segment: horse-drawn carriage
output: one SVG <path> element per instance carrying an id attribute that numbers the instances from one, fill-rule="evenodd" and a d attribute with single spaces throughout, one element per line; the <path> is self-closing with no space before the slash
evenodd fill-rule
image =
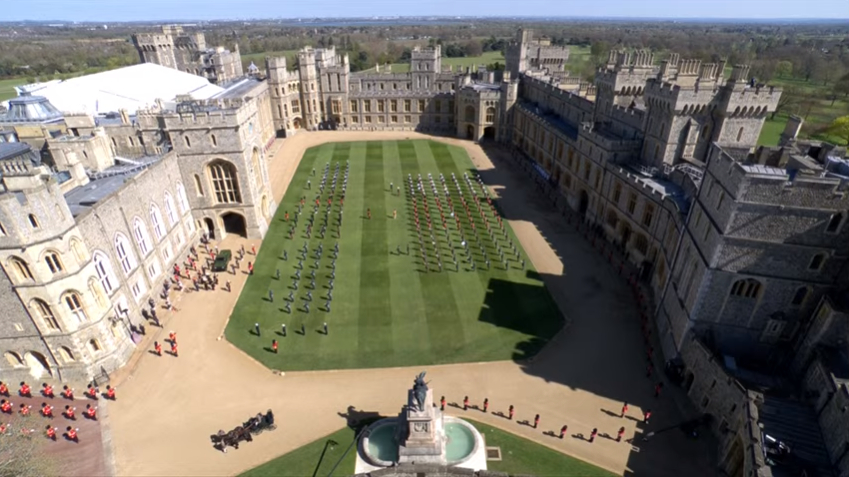
<path id="1" fill-rule="evenodd" d="M 255 416 L 250 418 L 243 424 L 226 433 L 220 429 L 217 434 L 210 435 L 210 437 L 214 447 L 226 453 L 227 447 L 233 447 L 237 450 L 241 441 L 251 442 L 253 439 L 253 435 L 257 435 L 266 430 L 273 430 L 277 428 L 272 411 L 268 410 L 266 414 L 259 413 Z"/>

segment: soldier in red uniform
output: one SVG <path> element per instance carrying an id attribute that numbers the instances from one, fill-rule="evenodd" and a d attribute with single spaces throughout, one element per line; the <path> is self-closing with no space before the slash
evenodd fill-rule
<path id="1" fill-rule="evenodd" d="M 91 406 L 91 404 L 87 404 L 86 406 L 86 410 L 84 412 L 84 416 L 92 420 L 96 420 L 96 413 L 97 407 L 95 406 Z"/>
<path id="2" fill-rule="evenodd" d="M 98 390 L 91 384 L 89 384 L 85 393 L 86 396 L 92 399 L 98 399 Z"/>
<path id="3" fill-rule="evenodd" d="M 45 417 L 49 418 L 53 418 L 53 407 L 46 403 L 42 403 L 41 414 Z"/>
<path id="4" fill-rule="evenodd" d="M 9 395 L 9 391 L 7 385 L 1 381 L 0 382 L 0 395 L 2 395 L 8 397 Z"/>
<path id="5" fill-rule="evenodd" d="M 52 387 L 47 383 L 43 383 L 42 388 L 42 395 L 46 397 L 53 398 L 54 398 L 54 391 Z"/>
<path id="6" fill-rule="evenodd" d="M 73 388 L 71 388 L 67 385 L 64 385 L 62 395 L 67 399 L 72 400 L 74 399 L 73 392 Z"/>
<path id="7" fill-rule="evenodd" d="M 568 429 L 568 427 L 569 426 L 565 425 L 561 427 L 559 438 L 562 439 L 563 439 Z"/>
<path id="8" fill-rule="evenodd" d="M 440 400 L 441 410 L 444 411 L 445 409 L 446 404 L 446 400 L 444 396 L 442 396 Z"/>
<path id="9" fill-rule="evenodd" d="M 28 416 L 30 412 L 31 406 L 25 404 L 21 404 L 19 410 L 20 414 L 23 416 Z"/>
<path id="10" fill-rule="evenodd" d="M 63 414 L 67 419 L 74 420 L 76 419 L 75 414 L 75 407 L 71 407 L 70 405 L 66 405 Z"/>
<path id="11" fill-rule="evenodd" d="M 534 420 L 534 424 L 533 426 L 535 430 L 538 426 L 540 419 L 540 415 L 538 414 L 536 414 Z"/>
<path id="12" fill-rule="evenodd" d="M 162 348 L 160 343 L 157 342 L 159 341 L 155 341 L 154 344 L 154 348 L 157 355 L 161 357 L 162 353 Z"/>
<path id="13" fill-rule="evenodd" d="M 0 401 L 0 412 L 8 414 L 12 414 L 12 403 L 4 399 Z"/>
<path id="14" fill-rule="evenodd" d="M 77 443 L 79 442 L 78 433 L 77 435 L 78 429 L 73 428 L 69 425 L 66 429 L 66 438 Z"/>
<path id="15" fill-rule="evenodd" d="M 46 427 L 46 437 L 51 440 L 56 441 L 56 428 L 55 428 L 48 424 Z"/>
<path id="16" fill-rule="evenodd" d="M 177 344 L 176 342 L 172 342 L 171 345 L 171 352 L 173 356 L 178 357 L 178 353 Z"/>
<path id="17" fill-rule="evenodd" d="M 616 442 L 621 442 L 623 436 L 625 432 L 625 427 L 620 427 L 619 432 L 618 430 Z"/>
<path id="18" fill-rule="evenodd" d="M 489 403 L 488 398 L 485 398 L 484 402 L 483 403 L 483 412 L 488 412 L 488 407 Z"/>
<path id="19" fill-rule="evenodd" d="M 629 403 L 625 402 L 622 407 L 621 413 L 620 417 L 624 417 L 627 412 L 629 408 L 628 404 Z"/>
<path id="20" fill-rule="evenodd" d="M 514 416 L 514 406 L 512 405 L 510 405 L 508 410 L 509 414 L 509 419 L 512 420 Z"/>
<path id="21" fill-rule="evenodd" d="M 116 397 L 116 393 L 115 388 L 114 388 L 107 384 L 106 389 L 106 398 L 115 401 Z"/>
<path id="22" fill-rule="evenodd" d="M 21 382 L 19 392 L 20 396 L 27 397 L 31 397 L 31 387 L 25 382 Z"/>
<path id="23" fill-rule="evenodd" d="M 278 343 L 276 339 L 275 339 L 273 340 L 272 341 L 272 350 L 276 355 L 278 352 Z"/>

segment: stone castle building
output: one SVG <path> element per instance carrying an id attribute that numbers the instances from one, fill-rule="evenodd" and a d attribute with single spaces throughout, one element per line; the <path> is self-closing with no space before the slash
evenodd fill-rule
<path id="1" fill-rule="evenodd" d="M 841 414 L 849 405 L 846 301 L 849 242 L 847 185 L 849 169 L 844 150 L 828 144 L 796 141 L 800 120 L 791 120 L 778 148 L 757 147 L 765 117 L 776 109 L 782 90 L 755 82 L 746 66 L 681 59 L 674 53 L 659 63 L 649 51 L 613 51 L 589 85 L 563 71 L 569 52 L 522 30 L 507 48 L 505 71 L 443 68 L 440 47 L 413 49 L 410 72 L 374 71 L 351 73 L 348 58 L 333 48 L 300 50 L 297 69 L 290 70 L 285 58 L 267 58 L 265 74 L 230 81 L 219 96 L 201 102 L 187 97 L 177 103 L 99 119 L 65 112 L 60 121 L 50 109 L 40 121 L 0 120 L 0 138 L 43 138 L 50 164 L 17 145 L 6 145 L 0 212 L 4 305 L 11 319 L 0 321 L 0 346 L 6 354 L 0 377 L 53 372 L 65 379 L 88 378 L 121 365 L 133 348 L 128 323 L 139 323 L 142 303 L 160 288 L 163 275 L 202 229 L 219 238 L 228 232 L 261 238 L 273 213 L 264 153 L 274 136 L 289 137 L 302 129 L 413 130 L 501 144 L 531 168 L 559 207 L 570 210 L 621 250 L 640 271 L 639 279 L 654 302 L 655 329 L 671 376 L 678 378 L 692 400 L 692 415 L 705 419 L 720 443 L 721 468 L 729 475 L 772 476 L 766 436 L 801 428 L 810 469 L 833 469 L 838 476 L 849 476 L 846 423 Z M 144 58 L 200 75 L 170 45 L 202 45 L 202 39 L 184 40 L 179 31 L 166 29 L 159 39 L 140 41 Z M 805 391 L 793 402 L 769 392 L 780 384 Z M 46 209 L 63 220 L 41 226 Z M 775 423 L 783 418 L 792 424 L 782 427 Z"/>
<path id="2" fill-rule="evenodd" d="M 168 67 L 207 78 L 211 83 L 222 84 L 243 76 L 243 69 L 238 44 L 235 45 L 234 51 L 228 50 L 221 46 L 207 48 L 205 36 L 202 32 L 185 33 L 179 25 L 162 26 L 162 33 L 140 33 L 132 35 L 132 41 L 138 52 L 142 63 L 153 63 Z"/>

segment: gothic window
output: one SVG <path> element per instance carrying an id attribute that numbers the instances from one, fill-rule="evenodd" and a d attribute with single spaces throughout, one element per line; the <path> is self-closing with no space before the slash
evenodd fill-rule
<path id="1" fill-rule="evenodd" d="M 8 363 L 13 367 L 20 367 L 24 366 L 22 358 L 16 352 L 8 351 L 4 353 Z"/>
<path id="2" fill-rule="evenodd" d="M 251 162 L 253 170 L 256 185 L 259 189 L 262 183 L 262 178 L 260 162 L 260 154 L 258 148 L 254 148 L 252 153 Z"/>
<path id="3" fill-rule="evenodd" d="M 55 252 L 48 252 L 45 256 L 45 261 L 51 273 L 55 274 L 61 272 L 63 269 L 62 263 L 59 259 L 59 255 Z"/>
<path id="4" fill-rule="evenodd" d="M 184 186 L 181 182 L 177 182 L 176 186 L 177 190 L 178 199 L 181 213 L 186 214 L 189 210 L 189 202 L 188 202 Z"/>
<path id="5" fill-rule="evenodd" d="M 486 113 L 485 120 L 488 123 L 493 123 L 495 118 L 495 109 L 491 107 L 486 109 Z"/>
<path id="6" fill-rule="evenodd" d="M 29 214 L 28 217 L 29 222 L 31 226 L 35 229 L 39 228 L 39 224 L 34 214 Z"/>
<path id="7" fill-rule="evenodd" d="M 795 306 L 799 306 L 804 303 L 809 293 L 808 287 L 799 287 L 796 291 L 793 297 L 791 304 Z"/>
<path id="8" fill-rule="evenodd" d="M 833 233 L 838 231 L 843 221 L 843 213 L 836 213 L 831 216 L 828 223 L 826 228 L 826 232 Z"/>
<path id="9" fill-rule="evenodd" d="M 751 279 L 742 279 L 735 282 L 732 286 L 730 291 L 730 295 L 735 296 L 749 298 L 758 298 L 761 289 L 761 285 L 758 281 Z"/>
<path id="10" fill-rule="evenodd" d="M 67 347 L 63 346 L 59 348 L 59 353 L 62 357 L 63 359 L 66 363 L 70 363 L 75 361 L 75 358 L 73 352 Z"/>
<path id="11" fill-rule="evenodd" d="M 465 121 L 470 122 L 474 122 L 475 120 L 475 110 L 473 106 L 470 105 L 465 108 Z"/>
<path id="12" fill-rule="evenodd" d="M 145 226 L 139 217 L 135 217 L 133 223 L 133 234 L 139 247 L 140 251 L 143 255 L 147 255 L 151 250 L 150 240 Z"/>
<path id="13" fill-rule="evenodd" d="M 64 295 L 63 300 L 70 313 L 81 323 L 87 320 L 87 316 L 80 297 L 76 292 L 69 292 Z"/>
<path id="14" fill-rule="evenodd" d="M 97 339 L 92 338 L 88 343 L 89 347 L 93 353 L 96 353 L 102 350 L 101 346 Z"/>
<path id="15" fill-rule="evenodd" d="M 203 197 L 204 193 L 201 179 L 199 175 L 195 173 L 194 178 L 194 180 L 196 192 L 197 197 Z"/>
<path id="16" fill-rule="evenodd" d="M 630 193 L 628 199 L 627 210 L 629 214 L 633 214 L 636 208 L 637 202 L 637 195 L 634 193 Z"/>
<path id="17" fill-rule="evenodd" d="M 351 100 L 350 103 L 350 111 L 354 113 L 358 112 L 358 105 L 356 100 Z"/>
<path id="18" fill-rule="evenodd" d="M 652 223 L 654 211 L 654 206 L 648 205 L 645 209 L 643 215 L 642 224 L 646 227 L 650 227 Z"/>
<path id="19" fill-rule="evenodd" d="M 29 268 L 27 264 L 23 260 L 13 256 L 10 260 L 17 276 L 18 280 L 23 281 L 33 280 L 33 277 Z"/>
<path id="20" fill-rule="evenodd" d="M 94 296 L 97 303 L 100 308 L 107 308 L 107 302 L 102 290 L 99 285 L 98 281 L 93 278 L 91 278 L 89 282 L 89 289 L 93 296 Z"/>
<path id="21" fill-rule="evenodd" d="M 60 331 L 60 326 L 49 305 L 41 299 L 34 299 L 30 306 L 37 315 L 45 324 L 48 329 L 56 331 Z"/>
<path id="22" fill-rule="evenodd" d="M 85 254 L 82 242 L 76 239 L 72 239 L 70 243 L 71 243 L 71 247 L 76 260 L 80 263 L 85 262 Z"/>
<path id="23" fill-rule="evenodd" d="M 107 294 L 111 294 L 118 286 L 118 282 L 114 274 L 108 257 L 102 251 L 97 251 L 92 255 L 96 273 L 101 285 Z"/>
<path id="24" fill-rule="evenodd" d="M 158 241 L 161 241 L 165 234 L 161 213 L 159 209 L 155 204 L 151 204 L 150 210 L 150 214 L 151 222 L 153 226 L 155 235 Z"/>
<path id="25" fill-rule="evenodd" d="M 824 263 L 825 255 L 820 253 L 815 255 L 811 260 L 809 264 L 809 270 L 820 270 Z"/>
<path id="26" fill-rule="evenodd" d="M 241 198 L 239 188 L 236 168 L 232 164 L 222 161 L 217 161 L 209 164 L 208 169 L 215 196 L 218 203 L 237 203 L 241 202 Z"/>
<path id="27" fill-rule="evenodd" d="M 166 215 L 168 216 L 169 222 L 172 227 L 177 223 L 177 219 L 175 213 L 173 197 L 167 191 L 165 194 L 165 201 Z"/>
<path id="28" fill-rule="evenodd" d="M 633 241 L 635 249 L 645 256 L 648 250 L 648 242 L 646 238 L 643 234 L 636 234 Z"/>
<path id="29" fill-rule="evenodd" d="M 128 239 L 122 234 L 117 234 L 115 238 L 115 247 L 119 262 L 123 271 L 127 275 L 136 267 L 136 261 Z"/>

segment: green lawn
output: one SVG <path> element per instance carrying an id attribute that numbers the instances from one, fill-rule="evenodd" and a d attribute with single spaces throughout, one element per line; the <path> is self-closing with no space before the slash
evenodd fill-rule
<path id="1" fill-rule="evenodd" d="M 26 78 L 14 78 L 10 79 L 0 79 L 0 101 L 5 101 L 12 98 L 17 97 L 17 94 L 14 87 L 27 83 Z"/>
<path id="2" fill-rule="evenodd" d="M 503 65 L 506 62 L 504 56 L 498 51 L 491 51 L 483 53 L 481 56 L 471 57 L 442 57 L 442 67 L 451 66 L 456 72 L 458 67 L 466 68 L 471 67 L 476 71 L 478 65 L 487 65 L 499 62 Z M 391 72 L 396 73 L 405 73 L 410 71 L 410 62 L 398 63 L 391 64 Z M 385 71 L 383 64 L 380 71 Z"/>
<path id="3" fill-rule="evenodd" d="M 488 447 L 501 447 L 502 461 L 487 461 L 488 470 L 507 473 L 511 475 L 523 474 L 541 477 L 552 476 L 611 477 L 616 474 L 614 474 L 526 439 L 487 425 L 469 420 L 483 435 Z M 240 477 L 285 477 L 326 476 L 353 442 L 355 434 L 351 428 L 345 428 L 326 437 L 313 442 L 244 473 Z M 355 469 L 356 446 L 344 458 L 334 472 L 337 476 L 352 475 Z M 319 467 L 317 465 L 328 440 L 335 441 L 336 445 L 327 449 Z"/>
<path id="4" fill-rule="evenodd" d="M 226 331 L 226 338 L 271 368 L 285 370 L 331 369 L 403 366 L 513 359 L 536 353 L 562 326 L 562 316 L 506 223 L 508 237 L 518 246 L 521 258 L 517 260 L 499 231 L 494 235 L 509 260 L 509 270 L 504 269 L 462 176 L 474 167 L 463 149 L 430 140 L 332 143 L 307 150 L 264 240 L 255 268 L 238 301 Z M 404 177 L 421 173 L 426 183 L 429 172 L 438 183 L 438 173 L 444 173 L 477 270 L 465 262 L 460 235 L 450 217 L 448 226 L 460 270 L 456 273 L 432 193 L 427 196 L 434 219 L 435 236 L 445 271 L 439 272 L 424 218 L 420 219 L 431 271 L 425 273 L 412 214 L 412 201 L 389 193 L 389 182 L 399 185 Z M 340 165 L 339 184 L 333 203 L 326 239 L 320 240 L 316 229 L 308 240 L 305 231 L 323 169 L 327 163 Z M 457 175 L 472 212 L 473 221 L 493 266 L 488 272 L 456 189 L 450 179 L 451 172 Z M 351 165 L 340 240 L 335 237 L 341 187 L 346 161 Z M 336 267 L 331 313 L 324 310 L 334 245 L 338 239 L 340 252 Z M 307 241 L 309 250 L 297 291 L 292 287 L 300 250 Z M 293 240 L 289 239 L 289 228 L 302 195 L 307 200 Z M 308 289 L 318 243 L 324 244 L 319 268 L 316 272 L 316 290 Z M 315 227 L 319 229 L 330 186 L 323 193 Z M 279 355 L 269 352 L 272 338 L 281 342 Z M 261 338 L 249 333 L 257 321 L 263 330 Z M 306 294 L 313 292 L 309 315 L 304 309 Z M 284 310 L 290 291 L 294 299 L 289 313 Z M 289 327 L 286 339 L 278 332 L 283 322 Z M 327 337 L 319 330 L 325 321 L 330 326 Z M 487 213 L 490 223 L 497 229 L 497 221 Z M 305 325 L 306 336 L 294 332 Z M 274 302 L 268 301 L 268 290 L 274 292 Z M 521 270 L 520 260 L 527 261 L 527 270 Z M 290 212 L 290 224 L 284 221 L 285 212 Z M 392 220 L 392 210 L 398 210 L 398 219 Z M 311 190 L 306 189 L 307 180 L 313 181 Z M 423 206 L 419 198 L 419 213 L 423 215 Z M 364 218 L 369 208 L 373 218 Z M 281 260 L 285 250 L 288 260 Z M 278 268 L 282 278 L 275 278 Z"/>
<path id="5" fill-rule="evenodd" d="M 259 67 L 262 72 L 265 72 L 265 61 L 266 57 L 287 57 L 287 66 L 289 70 L 293 70 L 294 60 L 299 50 L 295 49 L 296 50 L 286 50 L 266 52 L 247 54 L 242 54 L 241 58 L 245 71 L 252 61 L 258 67 Z"/>
<path id="6" fill-rule="evenodd" d="M 788 120 L 788 116 L 779 114 L 773 119 L 767 118 L 761 131 L 757 144 L 767 146 L 777 146 L 779 142 L 781 133 L 782 133 Z"/>

